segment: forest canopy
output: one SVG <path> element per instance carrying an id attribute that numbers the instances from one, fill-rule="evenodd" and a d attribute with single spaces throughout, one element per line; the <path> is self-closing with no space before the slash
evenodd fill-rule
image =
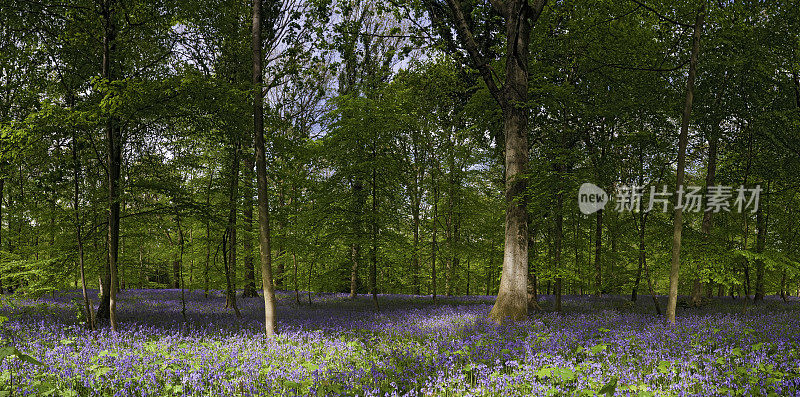
<path id="1" fill-rule="evenodd" d="M 366 0 L 202 1 L 67 0 L 58 2 L 3 0 L 0 16 L 0 287 L 4 293 L 32 295 L 83 287 L 85 316 L 114 321 L 116 295 L 132 289 L 224 290 L 226 306 L 238 314 L 237 299 L 284 292 L 370 294 L 379 308 L 380 294 L 451 295 L 498 295 L 490 317 L 497 322 L 523 318 L 542 295 L 555 295 L 553 310 L 561 311 L 561 294 L 670 295 L 665 314 L 673 323 L 679 294 L 695 306 L 714 296 L 785 297 L 800 293 L 800 80 L 800 12 L 794 1 L 608 1 L 428 0 L 388 2 Z M 588 183 L 606 207 L 585 212 L 581 186 Z M 99 298 L 84 291 L 100 289 Z"/>

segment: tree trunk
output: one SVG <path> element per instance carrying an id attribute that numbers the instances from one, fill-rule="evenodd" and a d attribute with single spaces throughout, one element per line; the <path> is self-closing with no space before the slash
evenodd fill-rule
<path id="1" fill-rule="evenodd" d="M 360 244 L 356 243 L 352 243 L 350 249 L 351 247 L 351 261 L 350 284 L 350 293 L 349 298 L 354 300 L 357 295 L 357 280 L 358 270 L 360 258 Z"/>
<path id="2" fill-rule="evenodd" d="M 204 288 L 204 296 L 207 300 L 209 291 L 209 277 L 211 253 L 211 235 L 210 216 L 206 216 L 205 229 L 206 227 L 206 248 L 205 265 L 203 270 Z M 209 175 L 209 181 L 207 186 L 206 199 L 206 208 L 210 209 L 210 202 L 211 190 L 213 179 L 213 170 Z"/>
<path id="3" fill-rule="evenodd" d="M 419 245 L 420 216 L 419 201 L 415 201 L 414 206 L 412 209 L 413 229 L 413 250 L 412 254 L 413 276 L 413 282 L 415 294 L 420 296 L 421 292 L 420 279 L 420 270 Z"/>
<path id="4" fill-rule="evenodd" d="M 638 229 L 639 246 L 638 265 L 633 288 L 631 295 L 631 301 L 635 302 L 637 300 L 637 296 L 643 269 L 646 258 L 645 245 L 645 221 L 646 217 L 644 212 L 640 212 L 639 215 L 639 231 Z"/>
<path id="5" fill-rule="evenodd" d="M 756 252 L 759 254 L 763 254 L 765 248 L 767 223 L 764 211 L 767 203 L 766 200 L 762 200 L 756 213 L 757 232 L 756 243 Z M 761 259 L 756 260 L 756 280 L 754 300 L 763 300 L 765 293 L 764 282 L 765 262 Z M 768 197 L 769 191 L 769 182 L 768 185 L 765 196 Z"/>
<path id="6" fill-rule="evenodd" d="M 780 289 L 780 295 L 781 299 L 785 302 L 787 301 L 786 288 L 786 269 L 783 269 L 782 272 L 781 276 Z"/>
<path id="7" fill-rule="evenodd" d="M 706 193 L 708 196 L 709 188 L 715 184 L 716 165 L 718 141 L 716 132 L 717 126 L 712 126 L 713 131 L 708 139 L 709 145 L 707 173 L 705 182 L 706 186 Z M 710 244 L 710 236 L 713 218 L 713 212 L 707 209 L 704 213 L 701 229 L 703 236 L 705 246 L 708 248 Z M 699 306 L 702 301 L 702 293 L 703 287 L 702 282 L 699 277 L 694 280 L 691 302 L 695 306 Z"/>
<path id="8" fill-rule="evenodd" d="M 91 330 L 95 329 L 91 299 L 88 295 L 85 274 L 85 260 L 82 231 L 82 222 L 80 214 L 80 180 L 81 168 L 77 153 L 77 136 L 73 132 L 72 139 L 72 150 L 73 164 L 74 194 L 73 207 L 75 220 L 76 234 L 76 238 L 78 253 L 78 262 L 83 300 L 87 326 Z M 0 207 L 2 204 L 2 200 L 3 180 L 0 180 Z M 0 227 L 2 224 L 2 219 L 0 216 Z M 73 107 L 71 102 L 70 107 Z"/>
<path id="9" fill-rule="evenodd" d="M 296 302 L 299 304 L 300 302 L 299 290 L 298 271 L 298 264 L 296 256 L 296 255 L 293 250 L 290 256 L 292 256 L 294 276 L 294 286 Z"/>
<path id="10" fill-rule="evenodd" d="M 431 241 L 431 289 L 433 302 L 436 302 L 437 296 L 437 285 L 436 262 L 438 248 L 437 241 L 438 211 L 438 200 L 439 196 L 438 189 L 434 180 L 432 188 L 434 194 L 433 201 L 432 237 Z"/>
<path id="11" fill-rule="evenodd" d="M 370 270 L 369 274 L 370 280 L 370 289 L 373 302 L 377 310 L 378 307 L 377 292 L 377 258 L 379 231 L 378 206 L 377 177 L 377 169 L 373 166 L 371 178 L 372 201 L 371 222 L 372 230 L 370 254 Z M 373 165 L 376 160 L 376 149 L 373 142 L 372 155 Z"/>
<path id="12" fill-rule="evenodd" d="M 252 177 L 254 166 L 254 159 L 252 153 L 248 153 L 244 156 L 245 172 L 245 188 L 243 218 L 244 227 L 243 242 L 245 277 L 242 296 L 244 298 L 253 298 L 258 297 L 255 285 L 255 273 L 252 253 L 253 249 L 252 243 L 253 223 L 253 204 Z M 279 279 L 282 274 L 279 268 Z"/>
<path id="13" fill-rule="evenodd" d="M 231 173 L 229 183 L 229 210 L 227 227 L 225 232 L 227 236 L 226 243 L 227 252 L 228 256 L 225 260 L 226 294 L 226 307 L 231 307 L 239 318 L 240 316 L 236 300 L 237 235 L 237 216 L 239 189 L 238 190 L 241 147 L 241 140 L 234 136 L 231 149 Z"/>
<path id="14" fill-rule="evenodd" d="M 527 317 L 528 300 L 527 295 L 528 255 L 527 216 L 527 204 L 524 196 L 527 186 L 526 176 L 529 156 L 528 151 L 528 71 L 529 46 L 532 23 L 536 12 L 540 12 L 544 2 L 536 2 L 535 9 L 526 1 L 506 1 L 506 32 L 507 41 L 505 70 L 506 80 L 502 90 L 501 106 L 504 118 L 505 156 L 505 197 L 506 207 L 504 253 L 504 257 L 498 296 L 488 317 L 498 324 L 508 320 L 517 321 Z M 484 73 L 484 81 L 493 79 Z"/>
<path id="15" fill-rule="evenodd" d="M 705 4 L 698 11 L 693 34 L 693 43 L 690 60 L 689 73 L 687 83 L 685 105 L 683 110 L 679 140 L 678 161 L 676 175 L 676 187 L 682 190 L 684 181 L 686 156 L 686 149 L 688 138 L 688 131 L 692 106 L 698 54 L 705 13 Z M 683 215 L 681 203 L 676 203 L 674 214 L 673 240 L 671 258 L 669 296 L 667 310 L 667 322 L 675 324 L 675 313 L 677 304 L 680 260 L 681 239 L 683 220 Z"/>
<path id="16" fill-rule="evenodd" d="M 268 192 L 263 117 L 263 96 L 262 55 L 261 0 L 253 0 L 252 46 L 253 56 L 254 121 L 254 137 L 256 157 L 256 165 L 259 217 L 259 237 L 263 295 L 265 306 L 265 333 L 268 338 L 276 333 L 275 300 L 272 279 L 270 243 L 270 226 L 268 200 Z"/>
<path id="17" fill-rule="evenodd" d="M 173 278 L 172 289 L 176 289 L 180 288 L 180 272 L 181 270 L 179 261 L 175 260 L 173 262 Z"/>
<path id="18" fill-rule="evenodd" d="M 360 244 L 362 233 L 362 219 L 365 199 L 363 186 L 359 174 L 352 183 L 353 203 L 353 209 L 354 213 L 352 226 L 354 242 L 351 243 L 351 263 L 350 286 L 350 299 L 354 299 L 357 295 L 358 281 L 358 270 L 361 257 L 361 244 Z"/>
<path id="19" fill-rule="evenodd" d="M 119 231 L 119 185 L 121 162 L 121 138 L 119 128 L 113 116 L 108 116 L 105 125 L 108 175 L 107 184 L 108 191 L 107 236 L 107 259 L 105 272 L 102 282 L 100 305 L 97 311 L 96 319 L 109 319 L 112 330 L 116 332 L 116 271 L 118 255 Z M 110 83 L 116 78 L 111 66 L 111 58 L 115 48 L 116 27 L 113 18 L 115 0 L 107 0 L 102 3 L 103 40 L 102 63 L 102 77 Z"/>
<path id="20" fill-rule="evenodd" d="M 595 295 L 599 297 L 602 293 L 602 269 L 601 265 L 602 247 L 603 210 L 596 211 L 595 247 Z"/>
<path id="21" fill-rule="evenodd" d="M 562 278 L 560 274 L 562 267 L 561 261 L 563 232 L 563 193 L 559 191 L 556 198 L 555 230 L 554 243 L 554 263 L 556 272 L 558 275 L 555 280 L 554 292 L 555 298 L 555 309 L 558 313 L 562 311 L 562 304 L 561 300 L 562 290 Z"/>
<path id="22" fill-rule="evenodd" d="M 4 192 L 5 178 L 0 177 L 0 251 L 4 250 L 3 249 L 2 240 L 2 213 L 4 196 Z M 0 294 L 4 294 L 5 290 L 3 286 L 3 276 L 4 275 L 0 274 Z M 88 315 L 91 316 L 91 314 Z"/>
<path id="23" fill-rule="evenodd" d="M 285 267 L 284 265 L 285 247 L 281 247 L 277 250 L 276 259 L 276 273 L 274 276 L 276 289 L 280 289 L 284 288 L 284 279 Z M 286 218 L 283 217 L 278 220 L 278 233 L 280 233 L 285 237 L 287 232 Z M 279 197 L 279 204 L 281 209 L 286 209 L 286 203 L 284 195 L 284 189 L 278 189 Z"/>

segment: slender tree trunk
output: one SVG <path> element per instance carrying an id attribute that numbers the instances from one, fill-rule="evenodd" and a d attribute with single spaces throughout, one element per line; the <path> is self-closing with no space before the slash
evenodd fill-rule
<path id="1" fill-rule="evenodd" d="M 176 262 L 178 265 L 178 272 L 179 286 L 181 293 L 181 302 L 182 306 L 181 310 L 181 314 L 183 322 L 183 334 L 185 337 L 188 333 L 188 323 L 186 315 L 186 304 L 185 289 L 182 270 L 183 268 L 183 260 L 185 248 L 185 242 L 183 230 L 181 223 L 181 217 L 176 205 L 175 215 L 176 219 L 176 224 L 178 231 L 179 252 L 179 256 Z"/>
<path id="2" fill-rule="evenodd" d="M 646 258 L 645 245 L 645 221 L 646 217 L 644 213 L 640 211 L 639 216 L 639 231 L 638 229 L 639 246 L 638 265 L 633 288 L 631 295 L 631 301 L 635 302 L 637 300 L 638 290 Z"/>
<path id="3" fill-rule="evenodd" d="M 434 180 L 432 189 L 434 194 L 433 201 L 432 237 L 431 238 L 431 256 L 432 260 L 431 269 L 431 289 L 433 302 L 436 302 L 437 294 L 437 283 L 436 262 L 438 247 L 437 243 L 438 215 L 438 200 L 439 196 L 438 189 Z"/>
<path id="4" fill-rule="evenodd" d="M 74 187 L 73 206 L 76 230 L 76 238 L 78 253 L 78 262 L 81 286 L 87 325 L 88 329 L 95 330 L 94 320 L 93 305 L 87 291 L 85 272 L 85 260 L 82 230 L 82 222 L 80 214 L 80 180 L 81 168 L 78 156 L 77 145 L 77 136 L 73 132 L 72 139 L 73 177 Z M 0 206 L 2 203 L 2 189 L 3 181 L 0 179 Z M 2 219 L 0 216 L 0 228 L 2 224 Z M 72 102 L 69 107 L 72 107 Z"/>
<path id="5" fill-rule="evenodd" d="M 238 190 L 241 147 L 241 142 L 238 137 L 235 137 L 231 150 L 231 173 L 229 183 L 229 210 L 227 227 L 225 232 L 227 235 L 227 252 L 228 256 L 225 261 L 226 293 L 226 307 L 231 307 L 239 318 L 240 314 L 236 300 L 237 235 L 237 216 L 239 189 Z"/>
<path id="6" fill-rule="evenodd" d="M 415 201 L 412 211 L 413 227 L 413 244 L 412 263 L 414 272 L 413 277 L 414 290 L 416 295 L 421 295 L 420 276 L 420 270 L 419 245 L 420 216 L 419 201 Z"/>
<path id="7" fill-rule="evenodd" d="M 756 213 L 757 231 L 756 244 L 756 252 L 759 254 L 763 254 L 765 248 L 767 221 L 764 212 L 767 204 L 767 200 L 761 200 L 761 202 Z M 761 259 L 756 260 L 756 280 L 754 300 L 763 300 L 765 293 L 764 282 L 765 262 Z M 768 185 L 765 196 L 768 197 L 769 191 L 769 182 Z"/>
<path id="8" fill-rule="evenodd" d="M 107 162 L 108 166 L 108 203 L 109 207 L 108 216 L 108 271 L 109 275 L 108 315 L 109 322 L 113 331 L 117 330 L 116 314 L 117 276 L 117 269 L 119 238 L 120 190 L 119 185 L 120 179 L 122 146 L 120 129 L 114 117 L 108 116 L 105 127 L 108 156 Z M 104 25 L 103 46 L 103 77 L 111 83 L 116 77 L 112 70 L 111 57 L 115 50 L 116 28 L 113 15 L 116 4 L 115 0 L 105 0 L 102 12 Z"/>
<path id="9" fill-rule="evenodd" d="M 210 216 L 207 215 L 205 224 L 206 232 L 206 248 L 205 265 L 203 270 L 204 292 L 204 298 L 208 299 L 209 289 L 209 277 L 211 253 L 211 233 Z M 206 206 L 207 210 L 210 210 L 210 202 L 211 190 L 213 179 L 213 169 L 209 176 L 209 181 L 207 186 L 206 199 Z"/>
<path id="10" fill-rule="evenodd" d="M 713 126 L 713 131 L 709 137 L 709 144 L 708 161 L 706 179 L 706 193 L 708 196 L 709 187 L 713 186 L 715 182 L 717 150 L 718 141 L 716 131 L 717 127 Z M 710 245 L 710 236 L 713 218 L 713 212 L 707 209 L 704 213 L 701 229 L 706 247 Z M 694 280 L 691 302 L 695 306 L 699 306 L 702 302 L 702 293 L 703 287 L 702 282 L 699 277 Z"/>
<path id="11" fill-rule="evenodd" d="M 180 288 L 180 274 L 181 270 L 179 261 L 175 260 L 173 262 L 173 278 L 172 289 L 176 289 Z"/>
<path id="12" fill-rule="evenodd" d="M 602 293 L 602 267 L 601 263 L 602 251 L 602 240 L 603 218 L 603 210 L 596 211 L 595 247 L 595 295 L 599 297 Z"/>
<path id="13" fill-rule="evenodd" d="M 352 243 L 350 249 L 351 247 L 351 260 L 350 289 L 350 293 L 349 298 L 354 300 L 357 295 L 357 283 L 358 267 L 361 255 L 360 250 L 360 244 L 356 243 Z"/>
<path id="14" fill-rule="evenodd" d="M 311 297 L 312 291 L 312 282 L 314 262 L 313 256 L 310 264 L 307 277 L 307 294 L 308 304 L 311 305 L 312 303 Z"/>
<path id="15" fill-rule="evenodd" d="M 261 0 L 253 0 L 253 18 L 252 29 L 254 112 L 254 127 L 258 197 L 259 218 L 259 237 L 263 295 L 265 306 L 265 333 L 268 338 L 276 333 L 275 300 L 272 279 L 270 240 L 270 224 L 268 200 L 268 185 L 266 169 L 266 158 L 264 136 L 263 113 L 262 38 L 261 17 Z"/>
<path id="16" fill-rule="evenodd" d="M 470 260 L 469 255 L 466 259 L 466 263 L 465 267 L 466 273 L 466 295 L 469 296 L 470 294 L 470 283 L 471 279 L 470 268 Z"/>
<path id="17" fill-rule="evenodd" d="M 293 264 L 294 278 L 294 288 L 296 301 L 299 305 L 300 301 L 299 291 L 298 270 L 298 264 L 296 256 L 296 255 L 293 250 L 291 253 Z"/>
<path id="18" fill-rule="evenodd" d="M 3 249 L 2 240 L 2 214 L 4 199 L 4 192 L 5 178 L 0 177 L 0 251 L 4 250 Z M 3 276 L 4 275 L 0 274 L 0 294 L 4 294 L 5 290 L 3 286 Z M 87 315 L 91 317 L 91 314 Z"/>
<path id="19" fill-rule="evenodd" d="M 372 243 L 370 251 L 370 288 L 374 304 L 377 310 L 379 306 L 377 296 L 377 259 L 379 231 L 378 206 L 377 175 L 377 169 L 373 167 L 371 179 L 372 201 L 371 221 L 372 225 Z M 374 163 L 376 159 L 376 149 L 373 142 L 372 157 Z"/>
<path id="20" fill-rule="evenodd" d="M 276 258 L 276 273 L 274 276 L 276 289 L 283 289 L 285 284 L 284 278 L 285 268 L 284 264 L 285 248 L 281 246 L 277 251 Z M 278 232 L 284 236 L 286 236 L 287 230 L 287 225 L 284 217 L 278 219 Z M 279 187 L 278 191 L 280 208 L 286 209 L 286 203 L 284 195 L 284 189 Z"/>
<path id="21" fill-rule="evenodd" d="M 554 264 L 558 275 L 555 280 L 554 290 L 555 300 L 555 309 L 558 313 L 562 311 L 562 278 L 560 274 L 563 265 L 561 256 L 562 252 L 563 226 L 563 193 L 559 191 L 556 197 L 555 231 L 554 242 Z"/>
<path id="22" fill-rule="evenodd" d="M 798 77 L 798 73 L 797 71 L 793 71 L 792 73 L 792 77 L 794 85 L 794 89 L 796 105 L 797 109 L 800 109 L 800 77 Z"/>
<path id="23" fill-rule="evenodd" d="M 414 274 L 413 279 L 414 291 L 416 295 L 421 295 L 421 283 L 420 278 L 421 274 L 420 247 L 420 218 L 422 198 L 422 185 L 424 178 L 424 172 L 423 161 L 420 157 L 421 153 L 418 142 L 417 133 L 412 133 L 414 158 L 415 163 L 414 168 L 414 178 L 412 188 L 412 204 L 413 240 L 413 246 L 412 261 Z"/>
<path id="24" fill-rule="evenodd" d="M 786 288 L 786 269 L 783 269 L 781 274 L 780 295 L 781 299 L 785 302 L 787 301 Z"/>
<path id="25" fill-rule="evenodd" d="M 350 299 L 354 299 L 357 295 L 358 281 L 358 271 L 361 258 L 361 253 L 362 219 L 364 210 L 365 198 L 363 186 L 359 175 L 355 179 L 352 184 L 353 201 L 354 213 L 352 226 L 353 230 L 353 237 L 355 241 L 351 243 L 351 263 L 350 286 Z"/>
<path id="26" fill-rule="evenodd" d="M 688 131 L 691 114 L 698 55 L 705 14 L 705 4 L 698 11 L 696 21 L 694 25 L 693 42 L 690 60 L 689 73 L 687 82 L 685 106 L 683 111 L 679 141 L 678 160 L 676 176 L 676 185 L 679 189 L 683 189 L 685 171 L 686 149 L 688 138 Z M 681 205 L 676 205 L 674 211 L 674 222 L 670 272 L 669 278 L 670 282 L 667 312 L 667 322 L 675 324 L 679 276 L 681 240 L 683 221 L 683 214 Z"/>
<path id="27" fill-rule="evenodd" d="M 244 298 L 253 298 L 258 297 L 255 285 L 255 274 L 252 251 L 253 251 L 252 241 L 253 227 L 253 195 L 252 186 L 254 163 L 253 154 L 249 152 L 244 156 L 245 172 L 245 188 L 243 218 L 244 227 L 243 242 L 245 277 L 242 296 Z M 282 274 L 279 267 L 279 279 Z"/>

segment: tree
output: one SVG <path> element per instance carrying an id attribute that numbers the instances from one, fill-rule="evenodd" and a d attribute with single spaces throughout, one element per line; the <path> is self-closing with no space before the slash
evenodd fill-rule
<path id="1" fill-rule="evenodd" d="M 526 187 L 525 177 L 528 160 L 528 77 L 529 47 L 531 30 L 542 12 L 547 0 L 538 0 L 532 3 L 520 0 L 495 0 L 491 2 L 493 12 L 501 18 L 505 26 L 505 80 L 499 87 L 495 79 L 497 75 L 493 70 L 491 53 L 484 46 L 491 38 L 483 37 L 484 42 L 477 41 L 475 26 L 471 24 L 472 7 L 459 0 L 447 0 L 446 4 L 433 0 L 425 0 L 424 4 L 439 36 L 448 42 L 450 51 L 455 52 L 456 42 L 449 32 L 453 28 L 457 33 L 458 41 L 469 54 L 470 64 L 478 70 L 490 92 L 501 108 L 504 117 L 503 136 L 504 140 L 506 213 L 503 268 L 497 300 L 489 315 L 492 320 L 500 323 L 509 320 L 519 320 L 527 316 L 527 294 L 528 258 L 527 213 L 525 199 L 521 196 Z"/>
<path id="2" fill-rule="evenodd" d="M 684 191 L 684 182 L 686 155 L 686 149 L 688 138 L 688 132 L 692 106 L 698 54 L 705 15 L 705 5 L 702 5 L 698 11 L 693 30 L 692 50 L 686 87 L 686 96 L 684 108 L 681 120 L 681 127 L 679 140 L 678 159 L 676 175 L 676 186 L 679 192 Z M 677 302 L 680 261 L 681 237 L 683 225 L 683 213 L 680 193 L 676 202 L 674 213 L 674 225 L 670 272 L 669 279 L 670 283 L 668 304 L 666 312 L 668 323 L 676 324 L 675 314 Z"/>

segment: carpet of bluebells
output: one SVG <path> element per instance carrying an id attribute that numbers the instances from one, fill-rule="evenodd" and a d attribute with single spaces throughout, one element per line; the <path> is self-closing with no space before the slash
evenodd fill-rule
<path id="1" fill-rule="evenodd" d="M 72 291 L 31 299 L 3 297 L 0 314 L 8 319 L 0 327 L 2 343 L 34 359 L 8 353 L 0 364 L 2 395 L 121 396 L 259 396 L 263 395 L 456 396 L 528 396 L 615 395 L 619 396 L 800 395 L 800 302 L 768 298 L 764 303 L 744 305 L 742 299 L 721 299 L 697 309 L 680 308 L 677 326 L 667 326 L 654 314 L 651 300 L 643 296 L 636 305 L 621 297 L 565 297 L 564 314 L 551 313 L 552 298 L 543 297 L 543 312 L 532 314 L 527 321 L 501 327 L 484 320 L 492 304 L 492 297 L 441 298 L 435 305 L 426 297 L 379 295 L 380 311 L 365 296 L 352 301 L 342 294 L 312 295 L 312 303 L 296 303 L 294 293 L 278 293 L 279 336 L 269 341 L 263 337 L 261 319 L 263 304 L 260 298 L 240 300 L 243 317 L 237 320 L 218 291 L 205 298 L 201 290 L 187 293 L 187 324 L 182 323 L 180 290 L 129 290 L 120 293 L 118 334 L 105 329 L 91 333 L 79 325 L 79 293 Z"/>

